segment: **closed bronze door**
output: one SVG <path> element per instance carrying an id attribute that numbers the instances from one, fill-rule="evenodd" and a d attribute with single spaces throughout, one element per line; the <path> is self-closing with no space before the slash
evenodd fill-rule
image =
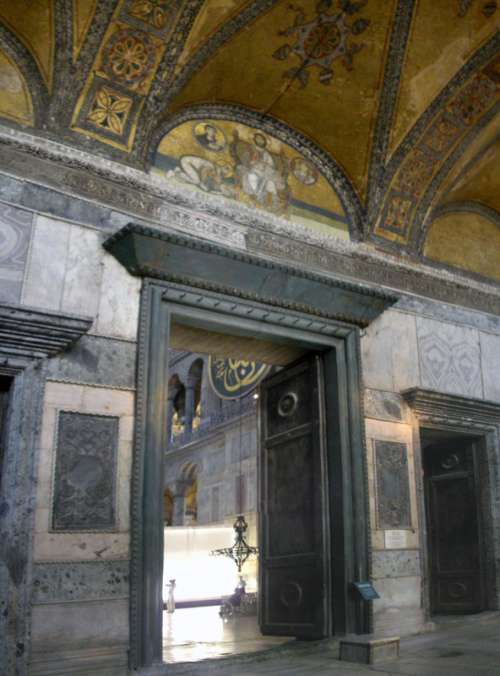
<path id="1" fill-rule="evenodd" d="M 473 442 L 458 442 L 433 445 L 426 449 L 424 458 L 431 583 L 431 612 L 436 613 L 462 613 L 477 612 L 482 609 L 482 586 L 479 525 L 474 450 Z"/>
<path id="2" fill-rule="evenodd" d="M 259 516 L 260 578 L 259 619 L 262 633 L 312 638 L 327 636 L 329 596 L 326 553 L 328 508 L 327 500 L 321 382 L 321 362 L 319 357 L 312 356 L 291 366 L 266 379 L 261 386 L 260 412 L 261 438 L 259 453 Z"/>

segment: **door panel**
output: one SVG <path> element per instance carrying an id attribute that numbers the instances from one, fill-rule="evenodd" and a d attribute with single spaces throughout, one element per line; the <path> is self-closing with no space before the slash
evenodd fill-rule
<path id="1" fill-rule="evenodd" d="M 261 385 L 260 410 L 261 442 L 259 452 L 260 518 L 259 538 L 260 550 L 260 624 L 262 633 L 317 638 L 327 636 L 327 604 L 329 596 L 326 571 L 326 553 L 328 508 L 326 485 L 325 434 L 322 412 L 321 363 L 319 357 L 310 357 L 266 379 Z"/>
<path id="2" fill-rule="evenodd" d="M 427 515 L 430 547 L 429 548 L 431 571 L 431 610 L 436 613 L 462 613 L 479 611 L 482 607 L 482 585 L 479 529 L 474 462 L 474 449 L 471 443 L 457 442 L 453 444 L 434 446 L 427 449 L 425 459 L 426 479 Z"/>

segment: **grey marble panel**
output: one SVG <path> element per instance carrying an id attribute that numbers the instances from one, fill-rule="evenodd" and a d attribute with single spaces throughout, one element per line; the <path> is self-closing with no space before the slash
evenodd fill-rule
<path id="1" fill-rule="evenodd" d="M 129 561 L 121 560 L 104 561 L 40 563 L 34 564 L 32 588 L 32 603 L 37 604 L 112 598 L 123 598 L 129 596 Z"/>
<path id="2" fill-rule="evenodd" d="M 95 317 L 98 309 L 102 272 L 102 264 L 103 252 L 98 232 L 75 225 L 71 226 L 68 247 L 67 261 L 62 298 L 62 310 Z M 54 227 L 60 225 L 54 221 Z"/>
<path id="3" fill-rule="evenodd" d="M 477 330 L 456 325 L 423 318 L 417 318 L 417 326 L 418 346 L 421 374 L 421 383 L 424 388 L 466 396 L 481 398 L 483 394 L 481 375 L 479 341 L 479 335 Z"/>
<path id="4" fill-rule="evenodd" d="M 116 525 L 116 463 L 119 421 L 119 417 L 92 415 L 62 411 L 59 415 L 52 518 L 52 529 L 56 531 L 99 531 L 113 529 Z"/>
<path id="5" fill-rule="evenodd" d="M 374 440 L 374 446 L 376 482 L 377 524 L 380 529 L 390 529 L 407 528 L 411 526 L 411 516 L 407 448 L 406 444 L 381 440 Z"/>
<path id="6" fill-rule="evenodd" d="M 398 391 L 419 385 L 419 373 L 417 355 L 417 340 L 414 316 L 390 310 L 385 312 L 374 321 L 366 330 L 361 342 L 362 352 L 363 379 L 366 387 L 388 391 Z"/>
<path id="7" fill-rule="evenodd" d="M 63 354 L 48 361 L 47 366 L 47 374 L 50 379 L 65 380 L 73 382 L 105 385 L 113 387 L 135 388 L 136 344 L 124 341 L 111 339 L 95 336 L 84 336 Z"/>
<path id="8" fill-rule="evenodd" d="M 484 388 L 484 395 L 485 399 L 493 401 L 500 402 L 500 336 L 482 333 L 480 335 L 481 361 L 482 373 Z"/>
<path id="9" fill-rule="evenodd" d="M 416 550 L 395 550 L 393 551 L 374 551 L 372 554 L 372 577 L 375 579 L 390 577 L 398 577 L 417 576 L 421 574 L 419 552 Z"/>
<path id="10" fill-rule="evenodd" d="M 24 210 L 0 204 L 0 301 L 18 302 L 21 296 L 24 274 L 32 230 L 32 214 Z"/>
<path id="11" fill-rule="evenodd" d="M 62 297 L 67 264 L 67 252 L 71 226 L 65 223 L 57 222 L 38 216 L 34 230 L 30 259 L 27 269 L 25 286 L 23 294 L 23 303 L 35 307 L 40 307 L 57 310 L 61 308 Z"/>
<path id="12" fill-rule="evenodd" d="M 365 417 L 380 420 L 384 420 L 400 422 L 406 422 L 408 419 L 408 408 L 400 394 L 372 389 L 365 389 L 364 401 Z"/>

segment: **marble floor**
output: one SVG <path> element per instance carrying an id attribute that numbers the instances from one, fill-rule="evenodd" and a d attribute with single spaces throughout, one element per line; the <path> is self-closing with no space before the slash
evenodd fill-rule
<path id="1" fill-rule="evenodd" d="M 286 638 L 262 636 L 259 630 L 256 616 L 234 616 L 224 620 L 220 618 L 218 605 L 209 607 L 176 609 L 172 615 L 164 611 L 163 634 L 163 660 L 168 663 L 191 662 L 207 659 L 218 658 L 266 650 L 275 646 L 281 645 L 291 640 Z"/>
<path id="2" fill-rule="evenodd" d="M 338 646 L 333 642 L 295 642 L 275 647 L 260 655 L 243 655 L 197 663 L 172 665 L 168 671 L 173 676 L 266 676 L 390 676 L 500 676 L 500 612 L 486 612 L 479 615 L 451 618 L 435 618 L 437 630 L 401 640 L 400 659 L 370 666 L 338 661 Z M 148 676 L 158 676 L 166 673 L 161 669 L 147 671 Z"/>

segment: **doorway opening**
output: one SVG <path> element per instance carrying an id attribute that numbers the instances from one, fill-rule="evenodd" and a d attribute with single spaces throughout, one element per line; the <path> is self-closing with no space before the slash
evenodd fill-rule
<path id="1" fill-rule="evenodd" d="M 13 378 L 6 376 L 0 375 L 0 487 L 2 481 L 4 466 L 4 461 L 7 439 L 7 435 L 8 419 L 10 399 L 11 395 Z"/>
<path id="2" fill-rule="evenodd" d="M 171 320 L 167 399 L 167 443 L 164 461 L 164 496 L 165 514 L 163 576 L 163 658 L 166 663 L 193 661 L 264 650 L 296 638 L 325 638 L 331 634 L 332 615 L 330 545 L 331 534 L 325 382 L 323 357 L 333 352 L 327 346 L 314 350 L 310 344 L 281 336 L 271 338 L 252 335 L 244 329 L 213 330 L 217 327 L 177 315 Z"/>
<path id="3" fill-rule="evenodd" d="M 486 577 L 484 547 L 484 522 L 487 515 L 484 507 L 487 502 L 486 490 L 488 485 L 486 451 L 480 438 L 452 431 L 423 428 L 421 432 L 423 462 L 428 561 L 429 597 L 431 615 L 463 614 L 480 612 L 485 609 Z"/>
<path id="4" fill-rule="evenodd" d="M 264 650 L 287 641 L 289 637 L 263 636 L 258 621 L 259 588 L 258 529 L 258 449 L 259 385 L 266 376 L 283 367 L 249 359 L 244 346 L 227 346 L 227 338 L 220 344 L 217 356 L 201 351 L 209 338 L 208 332 L 199 331 L 197 335 L 198 352 L 171 349 L 169 358 L 168 441 L 165 456 L 164 487 L 163 643 L 163 661 L 169 663 L 190 662 Z M 234 561 L 235 525 L 241 516 L 246 527 L 242 537 L 251 550 L 241 550 L 241 561 Z M 174 325 L 171 332 L 171 344 L 186 346 L 186 327 Z M 190 347 L 196 336 L 191 331 L 187 343 Z"/>

